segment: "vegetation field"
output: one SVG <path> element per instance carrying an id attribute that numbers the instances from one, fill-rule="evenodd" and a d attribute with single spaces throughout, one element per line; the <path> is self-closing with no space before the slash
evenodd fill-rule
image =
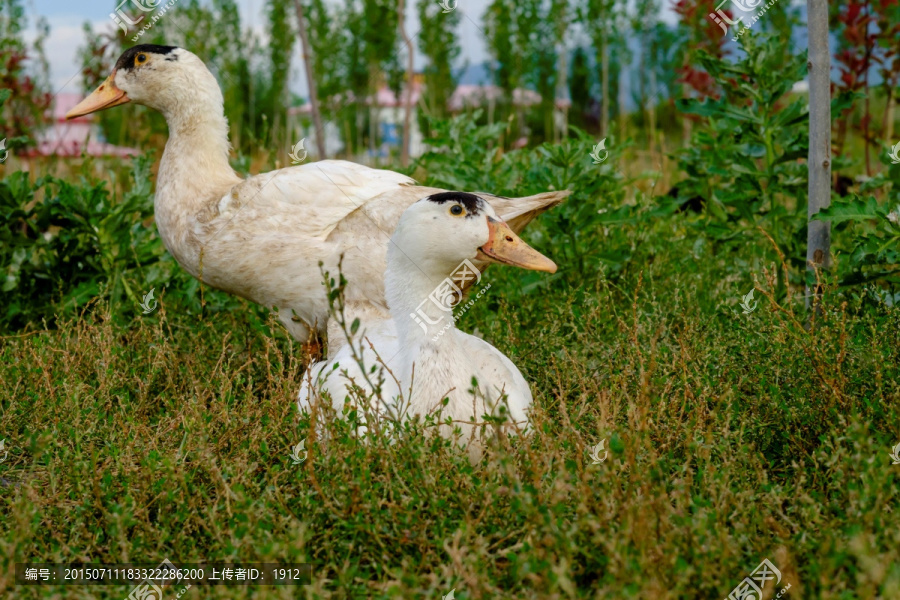
<path id="1" fill-rule="evenodd" d="M 427 434 L 432 424 L 412 424 L 395 444 L 374 435 L 358 440 L 341 418 L 329 420 L 327 442 L 298 414 L 295 402 L 305 364 L 302 351 L 267 311 L 202 286 L 177 268 L 161 249 L 152 224 L 139 220 L 150 201 L 139 160 L 124 196 L 47 180 L 36 190 L 89 225 L 97 197 L 104 198 L 102 226 L 125 205 L 132 227 L 110 226 L 117 242 L 75 226 L 66 246 L 31 247 L 55 270 L 97 254 L 123 261 L 118 277 L 86 279 L 94 299 L 2 338 L 3 409 L 0 423 L 9 457 L 0 465 L 4 594 L 18 598 L 125 598 L 128 587 L 14 586 L 16 562 L 215 562 L 310 563 L 314 579 L 311 587 L 193 587 L 185 598 L 439 598 L 454 590 L 455 598 L 723 598 L 766 558 L 778 568 L 792 598 L 894 598 L 900 593 L 897 465 L 889 458 L 900 428 L 900 320 L 887 287 L 838 285 L 836 274 L 822 274 L 823 302 L 818 313 L 805 311 L 801 270 L 781 258 L 765 226 L 744 228 L 735 243 L 696 233 L 711 228 L 708 217 L 672 211 L 612 165 L 592 166 L 573 143 L 498 155 L 484 171 L 434 155 L 421 162 L 418 176 L 436 184 L 453 177 L 460 187 L 508 192 L 572 186 L 576 194 L 528 228 L 527 241 L 561 264 L 553 276 L 494 266 L 484 274 L 493 286 L 464 316 L 458 325 L 491 341 L 521 368 L 534 391 L 533 436 L 502 439 L 475 465 L 450 442 Z M 123 282 L 151 282 L 162 279 L 158 307 L 148 316 L 132 303 Z M 447 132 L 478 165 L 484 162 L 483 130 L 456 123 Z M 48 270 L 19 312 L 61 302 Z M 135 239 L 155 261 L 145 266 L 124 263 Z M 32 189 L 13 177 L 0 187 L 7 200 Z M 309 455 L 298 465 L 289 454 L 302 439 Z"/>
<path id="2" fill-rule="evenodd" d="M 11 572 L 15 562 L 200 562 L 307 562 L 313 564 L 313 585 L 307 588 L 212 587 L 187 591 L 186 598 L 439 598 L 455 588 L 456 598 L 723 598 L 766 557 L 779 568 L 793 598 L 894 598 L 900 595 L 900 529 L 897 525 L 899 467 L 888 458 L 900 427 L 900 319 L 896 311 L 830 295 L 812 330 L 807 330 L 797 297 L 780 301 L 772 298 L 774 263 L 758 274 L 759 305 L 748 315 L 736 304 L 754 282 L 722 276 L 722 263 L 753 259 L 743 253 L 695 252 L 676 216 L 634 235 L 638 268 L 628 269 L 613 283 L 599 271 L 539 294 L 523 294 L 519 273 L 494 267 L 485 274 L 494 282 L 489 294 L 465 316 L 464 329 L 478 331 L 519 364 L 535 391 L 534 436 L 501 442 L 473 466 L 462 451 L 414 426 L 396 443 L 352 437 L 344 421 L 330 423 L 328 444 L 318 441 L 293 404 L 303 368 L 296 345 L 248 304 L 192 315 L 162 301 L 158 313 L 125 330 L 116 325 L 108 304 L 96 303 L 54 329 L 4 338 L 0 374 L 4 387 L 2 428 L 10 456 L 1 466 L 3 593 L 16 598 L 125 598 L 127 588 L 13 587 Z M 307 438 L 308 458 L 298 466 L 288 457 L 293 445 Z M 608 457 L 592 465 L 589 449 L 605 438 Z"/>
<path id="3" fill-rule="evenodd" d="M 46 24 L 26 33 L 23 2 L 0 2 L 0 358 L 0 599 L 162 600 L 127 585 L 65 585 L 58 580 L 22 585 L 23 564 L 309 564 L 308 586 L 176 585 L 163 591 L 163 599 L 563 599 L 900 600 L 900 145 L 895 107 L 900 93 L 900 15 L 896 1 L 810 3 L 833 34 L 832 92 L 811 100 L 806 83 L 812 61 L 795 39 L 807 30 L 801 5 L 783 0 L 730 42 L 717 0 L 681 0 L 670 8 L 678 23 L 664 23 L 658 0 L 490 0 L 477 16 L 452 2 L 265 0 L 263 24 L 244 22 L 235 0 L 185 1 L 129 34 L 146 43 L 177 44 L 197 57 L 166 47 L 136 49 L 120 69 L 174 94 L 168 117 L 200 96 L 219 109 L 213 76 L 225 98 L 214 145 L 228 181 L 326 157 L 390 167 L 428 186 L 516 197 L 567 189 L 572 195 L 528 225 L 521 237 L 560 267 L 552 274 L 493 265 L 483 275 L 490 288 L 459 318 L 458 327 L 493 344 L 521 370 L 534 395 L 529 435 L 496 434 L 479 461 L 439 434 L 433 419 L 405 421 L 396 436 L 356 435 L 356 411 L 323 409 L 322 428 L 297 409 L 297 397 L 311 357 L 270 310 L 202 284 L 175 261 L 160 236 L 154 199 L 168 127 L 160 115 L 127 99 L 108 76 L 131 39 L 85 27 L 81 80 L 87 91 L 104 82 L 104 112 L 80 123 L 108 144 L 141 149 L 137 158 L 94 157 L 87 142 L 78 156 L 45 155 L 44 131 L 55 126 L 45 52 Z M 478 27 L 490 58 L 482 65 L 499 97 L 487 107 L 455 107 L 463 16 Z M 291 88 L 293 45 L 301 33 L 314 90 L 307 106 Z M 385 129 L 368 98 L 400 93 L 421 82 L 414 116 L 411 92 L 390 108 L 406 121 Z M 831 245 L 808 263 L 810 223 L 828 225 Z M 320 115 L 340 152 L 297 142 L 314 130 Z M 415 10 L 422 32 L 405 31 L 406 10 Z M 810 117 L 830 101 L 832 123 Z M 834 135 L 816 149 L 809 129 Z M 151 75 L 188 64 L 177 78 Z M 763 572 L 762 595 L 746 593 Z M 822 172 L 809 151 L 828 156 Z M 425 70 L 414 74 L 416 50 Z"/>

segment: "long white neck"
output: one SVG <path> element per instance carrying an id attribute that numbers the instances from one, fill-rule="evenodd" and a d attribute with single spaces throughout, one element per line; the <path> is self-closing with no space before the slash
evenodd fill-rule
<path id="1" fill-rule="evenodd" d="M 414 385 L 409 407 L 415 412 L 427 411 L 435 399 L 425 393 L 430 393 L 428 381 L 445 380 L 447 374 L 439 375 L 435 370 L 444 369 L 446 364 L 455 364 L 457 353 L 462 352 L 453 319 L 453 313 L 440 303 L 440 294 L 434 293 L 446 285 L 445 280 L 453 271 L 442 264 L 419 257 L 414 261 L 402 252 L 392 240 L 388 253 L 385 280 L 385 296 L 397 331 L 400 350 L 399 377 L 405 394 Z"/>
<path id="2" fill-rule="evenodd" d="M 228 124 L 224 114 L 222 93 L 215 79 L 207 69 L 201 66 L 173 82 L 183 93 L 171 99 L 161 106 L 154 106 L 165 116 L 169 129 L 169 137 L 160 165 L 155 202 L 156 222 L 164 242 L 180 263 L 194 272 L 197 260 L 187 238 L 193 220 L 208 212 L 229 189 L 241 180 L 229 165 L 229 153 Z"/>
<path id="3" fill-rule="evenodd" d="M 452 311 L 447 310 L 447 306 L 441 303 L 439 291 L 450 272 L 444 273 L 440 267 L 427 260 L 414 260 L 392 247 L 388 253 L 387 267 L 385 275 L 385 289 L 386 299 L 402 345 L 406 347 L 415 347 L 430 343 L 436 343 L 449 336 L 437 334 L 453 329 Z M 437 341 L 432 340 L 437 335 Z"/>
<path id="4" fill-rule="evenodd" d="M 159 171 L 166 174 L 166 178 L 160 177 L 161 186 L 181 189 L 214 188 L 220 185 L 233 184 L 238 179 L 229 163 L 230 144 L 228 137 L 228 124 L 224 114 L 224 101 L 220 88 L 211 73 L 205 67 L 201 69 L 194 69 L 190 81 L 190 92 L 158 108 L 168 123 L 169 137 Z"/>

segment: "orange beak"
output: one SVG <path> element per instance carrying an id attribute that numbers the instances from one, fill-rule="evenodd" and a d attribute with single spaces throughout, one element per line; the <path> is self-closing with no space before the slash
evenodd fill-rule
<path id="1" fill-rule="evenodd" d="M 112 107 L 126 103 L 130 101 L 125 92 L 117 87 L 114 82 L 115 70 L 98 88 L 66 114 L 66 119 L 72 119 Z"/>
<path id="2" fill-rule="evenodd" d="M 557 269 L 557 265 L 550 259 L 533 249 L 514 233 L 505 222 L 487 217 L 489 230 L 489 240 L 478 250 L 477 259 L 506 264 L 532 270 L 554 273 Z"/>

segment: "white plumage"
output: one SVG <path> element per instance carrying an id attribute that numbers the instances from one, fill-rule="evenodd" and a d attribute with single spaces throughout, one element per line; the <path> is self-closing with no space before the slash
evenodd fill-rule
<path id="1" fill-rule="evenodd" d="M 441 425 L 441 433 L 449 437 L 454 426 L 461 429 L 466 443 L 475 436 L 484 415 L 506 416 L 507 426 L 521 431 L 527 426 L 532 394 L 521 372 L 504 354 L 485 341 L 457 329 L 445 304 L 428 300 L 464 261 L 502 262 L 520 267 L 554 272 L 555 264 L 526 245 L 501 221 L 487 201 L 471 194 L 445 193 L 430 196 L 410 206 L 401 217 L 387 252 L 385 288 L 391 316 L 362 320 L 359 332 L 327 360 L 314 364 L 306 374 L 297 404 L 301 412 L 311 413 L 313 402 L 325 392 L 339 415 L 348 398 L 372 417 L 382 418 L 386 426 L 414 415 L 437 414 L 441 420 L 451 418 L 453 426 Z M 474 457 L 480 452 L 480 441 L 470 445 Z"/>
<path id="2" fill-rule="evenodd" d="M 307 341 L 311 329 L 324 334 L 329 313 L 319 263 L 334 274 L 343 255 L 343 272 L 349 283 L 346 296 L 348 316 L 387 316 L 383 284 L 386 245 L 403 210 L 418 199 L 441 190 L 417 186 L 413 180 L 398 173 L 373 169 L 346 161 L 326 160 L 241 179 L 229 166 L 228 126 L 223 109 L 223 96 L 214 77 L 198 57 L 185 49 L 163 46 L 139 45 L 124 51 L 106 82 L 67 115 L 71 118 L 131 101 L 159 110 L 169 123 L 169 138 L 159 168 L 155 201 L 155 220 L 163 242 L 182 267 L 207 284 L 278 310 L 279 318 L 296 340 Z M 537 215 L 565 199 L 568 190 L 515 199 L 487 196 L 516 232 Z M 339 344 L 330 344 L 330 353 L 339 350 Z"/>

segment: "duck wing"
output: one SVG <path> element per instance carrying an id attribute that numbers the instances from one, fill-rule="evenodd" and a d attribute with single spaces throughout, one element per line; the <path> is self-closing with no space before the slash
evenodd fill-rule
<path id="1" fill-rule="evenodd" d="M 346 161 L 325 160 L 254 176 L 235 186 L 220 201 L 218 207 L 219 218 L 229 218 L 247 209 L 262 220 L 262 227 L 267 219 L 277 219 L 276 226 L 289 219 L 294 235 L 325 240 L 343 219 L 375 198 L 399 188 L 415 186 L 415 180 L 395 172 L 370 168 Z"/>

